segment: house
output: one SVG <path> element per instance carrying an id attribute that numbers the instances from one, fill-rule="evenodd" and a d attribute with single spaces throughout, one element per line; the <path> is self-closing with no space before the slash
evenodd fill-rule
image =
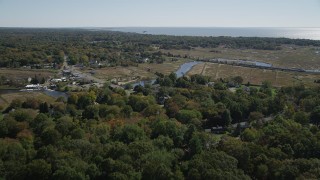
<path id="1" fill-rule="evenodd" d="M 70 76 L 71 75 L 71 71 L 69 70 L 64 70 L 62 72 L 64 77 L 65 76 Z"/>
<path id="2" fill-rule="evenodd" d="M 38 90 L 43 87 L 38 84 L 29 84 L 31 85 L 27 85 L 24 87 L 28 90 Z"/>
<path id="3" fill-rule="evenodd" d="M 146 63 L 150 61 L 150 59 L 148 58 L 142 58 L 144 59 L 139 58 L 135 61 L 138 63 Z"/>
<path id="4" fill-rule="evenodd" d="M 235 130 L 235 128 L 241 128 L 239 129 L 243 130 L 250 127 L 249 123 L 247 122 L 239 122 L 241 123 L 232 124 L 232 126 Z"/>
<path id="5" fill-rule="evenodd" d="M 144 58 L 143 61 L 145 63 L 150 61 L 150 59 L 148 58 Z"/>
<path id="6" fill-rule="evenodd" d="M 44 69 L 52 69 L 53 67 L 53 63 L 47 63 L 42 65 Z"/>
<path id="7" fill-rule="evenodd" d="M 236 83 L 233 81 L 229 81 L 227 84 L 228 87 L 237 87 L 238 86 L 237 83 Z"/>
<path id="8" fill-rule="evenodd" d="M 207 85 L 209 87 L 214 87 L 215 82 L 208 82 Z"/>
<path id="9" fill-rule="evenodd" d="M 101 67 L 101 63 L 96 60 L 90 60 L 90 67 L 94 68 L 98 68 L 100 65 Z"/>
<path id="10" fill-rule="evenodd" d="M 66 77 L 62 77 L 61 79 L 64 83 L 65 81 L 66 83 L 67 79 Z"/>
<path id="11" fill-rule="evenodd" d="M 80 68 L 84 67 L 84 64 L 83 63 L 79 63 L 73 66 L 75 67 L 79 67 Z"/>
<path id="12" fill-rule="evenodd" d="M 213 127 L 211 128 L 211 132 L 215 134 L 224 134 L 227 130 L 227 128 L 220 126 L 216 126 L 218 127 Z"/>
<path id="13" fill-rule="evenodd" d="M 118 85 L 112 84 L 110 84 L 109 87 L 111 87 L 113 89 L 117 89 L 117 88 L 121 89 L 125 89 L 123 87 Z"/>
<path id="14" fill-rule="evenodd" d="M 245 92 L 250 94 L 250 90 L 251 92 L 250 87 L 246 86 L 245 86 L 244 85 L 243 89 Z"/>
<path id="15" fill-rule="evenodd" d="M 56 89 L 58 87 L 54 84 L 50 84 L 49 89 Z"/>
<path id="16" fill-rule="evenodd" d="M 166 96 L 160 96 L 158 99 L 158 103 L 162 105 L 164 105 L 165 101 L 171 98 L 169 95 L 164 95 Z"/>
<path id="17" fill-rule="evenodd" d="M 62 82 L 64 80 L 60 79 L 51 79 L 51 82 L 56 82 L 54 83 Z"/>

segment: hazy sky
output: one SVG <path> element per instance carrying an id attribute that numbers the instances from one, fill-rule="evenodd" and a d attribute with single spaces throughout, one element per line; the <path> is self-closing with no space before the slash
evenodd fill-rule
<path id="1" fill-rule="evenodd" d="M 181 26 L 186 27 L 320 27 L 320 0 L 0 0 L 0 27 L 121 27 L 132 26 L 136 27 L 143 26 L 158 27 L 162 26 L 167 27 L 177 27 Z"/>

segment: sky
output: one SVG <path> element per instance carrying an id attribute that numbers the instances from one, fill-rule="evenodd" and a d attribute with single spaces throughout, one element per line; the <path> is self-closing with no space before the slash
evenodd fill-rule
<path id="1" fill-rule="evenodd" d="M 320 0 L 0 0 L 0 27 L 320 27 Z"/>

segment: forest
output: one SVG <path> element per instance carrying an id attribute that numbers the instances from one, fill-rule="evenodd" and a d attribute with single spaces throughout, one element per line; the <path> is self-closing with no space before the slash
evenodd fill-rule
<path id="1" fill-rule="evenodd" d="M 273 88 L 269 82 L 265 82 L 260 86 L 245 86 L 232 92 L 226 87 L 225 83 L 217 81 L 213 86 L 208 86 L 209 78 L 201 75 L 185 76 L 177 78 L 175 74 L 165 75 L 159 73 L 157 81 L 158 89 L 151 85 L 136 86 L 131 94 L 120 88 L 111 88 L 108 83 L 102 88 L 91 87 L 88 91 L 70 92 L 68 99 L 58 98 L 53 104 L 39 99 L 30 98 L 25 101 L 16 98 L 8 107 L 3 109 L 0 118 L 0 179 L 149 179 L 279 179 L 320 179 L 320 173 L 320 92 L 320 88 L 298 85 L 291 87 Z M 226 132 L 217 134 L 204 131 L 213 127 L 224 127 Z M 245 122 L 250 125 L 246 128 L 240 128 L 238 122 Z M 242 79 L 235 77 L 235 81 Z"/>
<path id="2" fill-rule="evenodd" d="M 158 49 L 184 49 L 189 50 L 196 47 L 209 48 L 222 47 L 226 48 L 239 49 L 277 50 L 281 50 L 281 45 L 313 46 L 320 47 L 320 41 L 299 39 L 275 38 L 241 37 L 199 37 L 179 36 L 151 35 L 132 33 L 126 33 L 110 31 L 91 31 L 87 29 L 75 29 L 71 28 L 67 29 L 40 29 L 24 28 L 20 29 L 16 28 L 0 28 L 0 67 L 16 68 L 28 66 L 39 69 L 49 67 L 57 69 L 61 66 L 65 55 L 69 56 L 69 64 L 80 64 L 87 66 L 92 61 L 106 62 L 103 64 L 113 66 L 122 65 L 126 66 L 135 64 L 141 62 L 141 59 L 151 57 L 155 63 L 160 63 L 164 61 L 163 55 Z M 168 54 L 169 58 L 172 55 Z"/>

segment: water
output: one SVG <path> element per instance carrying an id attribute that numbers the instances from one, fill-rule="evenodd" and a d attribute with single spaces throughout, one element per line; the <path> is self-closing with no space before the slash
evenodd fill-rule
<path id="1" fill-rule="evenodd" d="M 256 61 L 248 60 L 238 60 L 230 59 L 226 59 L 218 58 L 220 59 L 215 59 L 211 60 L 211 62 L 226 63 L 232 63 L 241 64 L 248 65 L 252 65 L 260 67 L 272 67 L 272 64 Z"/>
<path id="2" fill-rule="evenodd" d="M 55 98 L 62 97 L 66 100 L 68 99 L 68 95 L 64 92 L 56 91 L 52 91 L 46 90 L 42 92 L 47 95 Z"/>
<path id="3" fill-rule="evenodd" d="M 253 64 L 254 62 L 256 66 L 265 67 L 272 67 L 272 64 L 261 62 L 253 61 Z"/>
<path id="4" fill-rule="evenodd" d="M 192 67 L 198 64 L 203 63 L 198 61 L 192 61 L 194 62 L 189 62 L 182 64 L 178 70 L 177 69 L 176 74 L 178 78 L 183 76 L 185 74 L 190 70 L 191 70 Z M 133 84 L 133 87 L 140 85 L 143 86 L 148 83 L 151 84 L 153 84 L 156 80 L 154 79 L 152 80 L 140 81 Z"/>
<path id="5" fill-rule="evenodd" d="M 190 70 L 191 70 L 192 67 L 203 62 L 195 61 L 194 61 L 192 62 L 184 63 L 184 64 L 180 66 L 180 67 L 176 72 L 176 74 L 178 78 L 183 76 L 185 74 Z"/>
<path id="6" fill-rule="evenodd" d="M 132 32 L 144 34 L 163 35 L 188 36 L 221 36 L 242 37 L 273 37 L 278 38 L 282 37 L 296 39 L 303 39 L 320 40 L 320 28 L 246 28 L 214 27 L 181 27 L 120 27 L 118 28 L 101 28 L 98 30 L 108 30 L 126 32 Z"/>
<path id="7" fill-rule="evenodd" d="M 21 92 L 19 90 L 15 89 L 0 89 L 0 95 L 3 94 L 7 94 Z"/>
<path id="8" fill-rule="evenodd" d="M 314 70 L 305 70 L 306 72 L 315 73 L 320 73 L 320 70 L 318 69 Z"/>

